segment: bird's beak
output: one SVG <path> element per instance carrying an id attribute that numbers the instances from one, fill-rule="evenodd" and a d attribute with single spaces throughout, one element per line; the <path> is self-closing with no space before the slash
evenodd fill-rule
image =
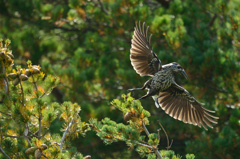
<path id="1" fill-rule="evenodd" d="M 184 70 L 180 72 L 182 73 L 181 74 L 187 79 L 188 79 L 188 76 Z"/>

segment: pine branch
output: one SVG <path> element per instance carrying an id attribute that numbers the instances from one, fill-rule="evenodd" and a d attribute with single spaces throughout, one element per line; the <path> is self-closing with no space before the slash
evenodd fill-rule
<path id="1" fill-rule="evenodd" d="M 153 147 L 147 144 L 139 143 L 136 144 L 147 147 L 151 149 L 155 149 Z"/>
<path id="2" fill-rule="evenodd" d="M 162 157 L 160 153 L 157 148 L 155 148 L 151 146 L 151 149 L 155 152 L 159 159 L 162 159 Z M 145 132 L 147 135 L 148 137 L 150 134 L 144 123 L 145 122 L 141 122 L 144 124 L 142 124 Z"/>
<path id="3" fill-rule="evenodd" d="M 0 69 L 2 66 L 2 69 L 0 71 L 0 75 L 3 75 L 4 86 L 5 92 L 8 96 L 9 94 L 9 84 L 8 79 L 6 75 L 6 69 L 2 61 L 1 62 Z M 4 102 L 3 101 L 3 99 L 0 99 L 0 103 Z"/>
<path id="4" fill-rule="evenodd" d="M 214 23 L 214 22 L 218 15 L 215 13 L 214 16 L 213 16 L 208 24 L 208 27 L 211 27 Z"/>
<path id="5" fill-rule="evenodd" d="M 9 135 L 3 134 L 2 136 L 15 138 L 18 138 L 20 136 L 13 135 Z"/>
<path id="6" fill-rule="evenodd" d="M 49 90 L 49 89 L 53 87 L 48 87 L 44 92 L 39 98 L 42 98 L 45 94 L 46 96 L 46 94 Z"/>
<path id="7" fill-rule="evenodd" d="M 41 124 L 42 116 L 41 109 L 40 107 L 38 121 L 39 121 L 39 125 L 38 138 L 39 140 L 41 137 L 41 126 L 42 128 Z M 34 85 L 36 90 L 36 94 L 37 98 L 40 98 L 38 94 L 38 88 L 37 83 L 32 75 Z"/>
<path id="8" fill-rule="evenodd" d="M 21 93 L 22 93 L 22 106 L 24 106 L 24 92 L 23 92 L 22 81 L 20 80 L 20 88 L 21 88 Z M 20 79 L 20 78 L 19 78 Z"/>
<path id="9" fill-rule="evenodd" d="M 37 93 L 38 89 L 37 82 L 35 80 L 33 76 L 32 75 L 33 81 L 33 83 L 35 87 L 37 94 L 36 92 L 37 98 L 39 98 L 38 91 Z"/>
<path id="10" fill-rule="evenodd" d="M 9 83 L 8 79 L 6 75 L 6 70 L 5 66 L 3 66 L 3 70 L 4 76 L 5 86 L 4 84 L 5 88 L 6 94 L 9 95 Z"/>
<path id="11" fill-rule="evenodd" d="M 39 115 L 39 120 L 38 118 L 39 122 L 39 126 L 38 137 L 39 140 L 41 137 L 41 119 L 42 121 L 41 112 Z"/>
<path id="12" fill-rule="evenodd" d="M 143 127 L 145 132 L 147 135 L 148 137 L 150 134 L 146 127 L 144 123 L 143 122 Z"/>
<path id="13" fill-rule="evenodd" d="M 11 116 L 11 114 L 5 113 L 1 111 L 0 112 L 1 113 L 5 115 Z"/>
<path id="14" fill-rule="evenodd" d="M 101 9 L 105 14 L 109 15 L 109 14 L 106 10 L 101 1 L 102 0 L 98 0 L 98 2 L 100 5 Z"/>
<path id="15" fill-rule="evenodd" d="M 160 126 L 163 130 L 166 136 L 167 140 L 167 144 L 168 146 L 166 147 L 168 151 L 170 149 L 173 142 L 173 140 L 171 140 L 171 144 L 169 145 L 169 138 L 165 130 L 161 124 L 159 120 L 156 121 L 158 122 Z"/>
<path id="16" fill-rule="evenodd" d="M 24 132 L 24 136 L 27 141 L 29 146 L 31 145 L 30 142 L 28 135 L 29 131 L 28 124 L 26 124 L 25 127 L 26 128 Z"/>
<path id="17" fill-rule="evenodd" d="M 73 122 L 73 119 L 72 119 L 65 131 L 62 137 L 60 145 L 60 149 L 62 150 L 64 140 L 69 129 Z"/>
<path id="18" fill-rule="evenodd" d="M 46 131 L 41 137 L 41 138 L 45 136 L 48 132 L 49 128 L 48 127 Z"/>
<path id="19" fill-rule="evenodd" d="M 11 159 L 4 151 L 0 145 L 0 151 L 9 159 Z"/>

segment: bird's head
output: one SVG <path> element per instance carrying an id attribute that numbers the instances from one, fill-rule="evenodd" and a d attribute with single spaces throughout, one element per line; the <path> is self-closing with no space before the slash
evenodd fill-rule
<path id="1" fill-rule="evenodd" d="M 188 78 L 188 77 L 185 71 L 180 64 L 179 64 L 175 62 L 171 63 L 172 72 L 173 71 L 177 73 L 181 73 L 187 80 Z"/>

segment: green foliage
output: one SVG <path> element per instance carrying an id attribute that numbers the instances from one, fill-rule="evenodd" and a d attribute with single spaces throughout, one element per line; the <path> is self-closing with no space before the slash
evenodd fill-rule
<path id="1" fill-rule="evenodd" d="M 195 155 L 191 154 L 186 154 L 186 159 L 194 159 L 195 157 Z"/>
<path id="2" fill-rule="evenodd" d="M 145 137 L 141 136 L 141 132 L 143 131 L 143 124 L 147 124 L 148 123 L 148 119 L 147 118 L 151 115 L 145 110 L 144 110 L 139 101 L 134 101 L 134 100 L 129 93 L 126 97 L 126 95 L 122 95 L 123 101 L 116 99 L 112 102 L 112 104 L 122 111 L 125 115 L 128 111 L 132 113 L 128 120 L 128 124 L 126 125 L 122 123 L 117 124 L 117 123 L 113 121 L 108 118 L 105 118 L 100 122 L 95 119 L 92 119 L 88 122 L 90 122 L 90 126 L 96 131 L 98 136 L 103 140 L 105 144 L 110 144 L 114 142 L 123 141 L 129 146 L 132 148 L 136 146 L 137 146 L 137 150 L 141 156 L 145 156 L 147 152 L 149 152 L 148 148 L 144 148 L 144 146 L 139 146 L 139 143 L 143 143 Z M 150 140 L 156 140 L 153 135 L 149 135 Z M 154 143 L 153 142 L 148 146 L 158 145 L 158 142 Z M 147 116 L 144 115 L 147 114 Z"/>
<path id="3" fill-rule="evenodd" d="M 112 104 L 125 114 L 124 118 L 128 124 L 119 123 L 119 124 L 113 121 L 108 118 L 104 118 L 101 122 L 95 119 L 91 119 L 89 122 L 90 126 L 104 142 L 106 144 L 111 144 L 114 142 L 122 141 L 126 143 L 131 149 L 135 147 L 137 151 L 141 157 L 146 157 L 151 159 L 153 158 L 157 158 L 157 153 L 154 153 L 158 146 L 160 141 L 160 137 L 158 134 L 154 133 L 149 134 L 148 129 L 144 126 L 149 124 L 148 117 L 150 117 L 150 113 L 148 111 L 144 110 L 140 102 L 135 100 L 129 95 L 122 95 L 123 100 L 115 99 L 113 100 Z M 177 158 L 173 151 L 161 151 L 162 158 L 168 158 L 177 159 Z M 146 133 L 146 135 L 142 135 L 142 131 Z M 144 140 L 148 137 L 148 141 Z"/>
<path id="4" fill-rule="evenodd" d="M 16 70 L 12 68 L 14 56 L 8 57 L 9 52 L 7 48 L 11 41 L 7 40 L 4 47 L 1 40 L 0 46 L 1 58 L 1 85 L 6 89 L 2 91 L 0 110 L 1 119 L 0 126 L 1 138 L 0 147 L 2 153 L 0 157 L 14 158 L 18 157 L 23 158 L 32 158 L 33 156 L 37 159 L 42 157 L 47 158 L 84 158 L 82 154 L 78 152 L 76 147 L 72 146 L 71 141 L 79 137 L 79 134 L 83 136 L 92 128 L 105 144 L 111 144 L 114 142 L 123 141 L 131 148 L 136 147 L 136 151 L 140 154 L 141 157 L 154 158 L 161 157 L 157 147 L 160 141 L 160 135 L 152 132 L 150 135 L 145 125 L 149 125 L 149 121 L 150 113 L 144 109 L 139 101 L 134 100 L 130 95 L 122 95 L 123 101 L 117 99 L 113 100 L 112 104 L 125 114 L 124 119 L 128 121 L 128 124 L 118 123 L 106 117 L 100 122 L 95 119 L 90 119 L 89 124 L 81 121 L 79 114 L 81 110 L 80 106 L 76 103 L 66 102 L 59 104 L 55 102 L 49 102 L 43 97 L 49 95 L 59 82 L 59 78 L 54 77 L 50 75 L 46 77 L 44 73 L 40 71 L 41 66 L 32 65 L 31 61 L 27 62 L 28 69 L 21 68 L 21 66 L 16 66 Z M 64 121 L 62 130 L 63 136 L 49 132 L 49 128 L 53 122 L 59 117 L 59 121 Z M 173 151 L 162 152 L 164 158 L 167 157 L 174 158 L 174 152 Z M 145 141 L 146 136 L 140 134 L 144 131 L 149 139 Z M 172 152 L 172 157 L 168 153 Z"/>
<path id="5" fill-rule="evenodd" d="M 165 156 L 166 159 L 179 159 L 182 158 L 178 155 L 175 155 L 174 151 L 168 150 L 170 151 L 162 150 L 161 153 L 164 157 Z"/>
<path id="6" fill-rule="evenodd" d="M 81 153 L 77 152 L 77 148 L 67 146 L 66 141 L 76 138 L 79 134 L 84 135 L 89 129 L 87 125 L 83 122 L 81 122 L 79 115 L 81 108 L 77 103 L 73 104 L 70 102 L 65 102 L 61 105 L 55 102 L 47 102 L 45 96 L 49 95 L 54 87 L 59 83 L 59 78 L 51 76 L 47 76 L 42 72 L 40 70 L 40 66 L 32 65 L 31 61 L 27 61 L 27 69 L 17 66 L 16 69 L 12 69 L 14 56 L 9 56 L 10 52 L 7 47 L 10 43 L 10 40 L 6 40 L 4 45 L 0 41 L 0 48 L 1 56 L 0 60 L 1 66 L 1 88 L 0 117 L 0 132 L 1 136 L 0 143 L 1 152 L 0 157 L 15 158 L 32 158 L 31 156 L 40 159 L 42 155 L 46 158 L 83 158 Z M 64 121 L 63 130 L 64 134 L 62 138 L 57 134 L 53 134 L 49 132 L 49 128 L 54 120 L 58 119 L 58 115 Z"/>

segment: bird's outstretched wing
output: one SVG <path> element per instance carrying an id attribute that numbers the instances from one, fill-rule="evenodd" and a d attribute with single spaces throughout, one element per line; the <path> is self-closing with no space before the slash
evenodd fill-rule
<path id="1" fill-rule="evenodd" d="M 151 34 L 149 38 L 148 35 L 149 25 L 146 29 L 146 32 L 145 29 L 145 24 L 144 22 L 141 28 L 141 24 L 139 21 L 139 27 L 136 22 L 136 24 L 135 31 L 134 29 L 134 34 L 131 41 L 132 43 L 130 51 L 130 57 L 131 63 L 136 72 L 141 76 L 152 76 L 162 68 L 161 62 L 153 51 L 150 43 L 152 34 Z"/>
<path id="2" fill-rule="evenodd" d="M 213 128 L 211 124 L 213 123 L 216 124 L 218 123 L 214 120 L 219 119 L 219 118 L 212 115 L 209 113 L 215 113 L 215 111 L 213 111 L 209 110 L 202 106 L 202 104 L 197 101 L 192 95 L 190 95 L 188 91 L 182 87 L 176 84 L 172 84 L 166 91 L 162 92 L 160 92 L 158 97 L 156 101 L 154 102 L 157 102 L 164 111 L 172 117 L 179 120 L 189 124 L 198 125 L 199 127 L 203 126 L 207 131 L 207 126 Z"/>

